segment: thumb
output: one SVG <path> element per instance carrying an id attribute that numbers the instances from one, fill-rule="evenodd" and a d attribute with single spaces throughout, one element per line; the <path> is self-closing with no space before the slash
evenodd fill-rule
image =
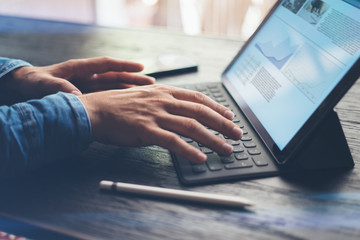
<path id="1" fill-rule="evenodd" d="M 75 95 L 82 95 L 82 93 L 78 88 L 68 81 L 64 79 L 60 78 L 53 78 L 51 82 L 53 82 L 46 87 L 48 87 L 48 91 L 55 92 L 59 92 L 59 91 L 67 93 L 71 93 Z"/>

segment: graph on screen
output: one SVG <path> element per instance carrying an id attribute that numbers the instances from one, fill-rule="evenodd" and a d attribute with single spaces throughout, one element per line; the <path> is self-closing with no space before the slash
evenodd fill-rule
<path id="1" fill-rule="evenodd" d="M 340 67 L 328 59 L 327 57 L 308 45 L 304 44 L 296 53 L 286 66 L 282 71 L 282 72 L 311 102 L 315 104 L 322 100 L 323 97 L 330 91 L 332 86 L 334 86 L 334 81 L 338 78 L 334 77 L 340 72 Z"/>
<path id="2" fill-rule="evenodd" d="M 275 44 L 271 41 L 269 41 L 262 43 L 256 43 L 255 46 L 261 53 L 263 55 L 280 70 L 283 68 L 283 67 L 289 60 L 294 54 L 298 48 L 298 46 L 291 43 L 290 39 L 288 38 L 278 43 L 280 44 Z"/>

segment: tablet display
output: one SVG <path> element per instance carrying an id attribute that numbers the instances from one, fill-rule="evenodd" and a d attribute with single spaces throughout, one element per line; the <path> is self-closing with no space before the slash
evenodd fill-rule
<path id="1" fill-rule="evenodd" d="M 245 45 L 223 74 L 223 82 L 242 110 L 266 144 L 280 162 L 285 162 L 293 150 L 321 116 L 336 104 L 355 81 L 359 75 L 360 37 L 360 0 L 286 0 L 278 2 L 265 21 Z"/>

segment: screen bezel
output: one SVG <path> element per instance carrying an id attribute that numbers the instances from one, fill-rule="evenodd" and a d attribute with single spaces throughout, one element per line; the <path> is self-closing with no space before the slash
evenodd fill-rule
<path id="1" fill-rule="evenodd" d="M 236 61 L 249 45 L 266 23 L 280 6 L 283 0 L 278 0 L 260 25 L 254 33 L 244 44 L 238 53 L 222 73 L 222 83 L 238 105 L 240 109 L 245 115 L 274 157 L 279 164 L 284 164 L 300 149 L 302 144 L 316 127 L 325 117 L 330 110 L 331 111 L 360 76 L 360 58 L 358 59 L 330 93 L 319 106 L 285 147 L 283 150 L 280 150 L 270 135 L 238 92 L 233 89 L 235 89 L 233 85 L 226 76 L 227 73 Z"/>

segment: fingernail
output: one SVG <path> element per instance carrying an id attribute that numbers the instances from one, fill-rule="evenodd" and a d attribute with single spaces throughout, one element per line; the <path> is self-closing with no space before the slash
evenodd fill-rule
<path id="1" fill-rule="evenodd" d="M 223 145 L 223 149 L 227 154 L 231 154 L 233 151 L 233 146 L 228 143 L 224 143 Z"/>
<path id="2" fill-rule="evenodd" d="M 233 130 L 234 135 L 235 134 L 237 139 L 240 139 L 242 137 L 243 133 L 243 131 L 238 127 L 234 127 Z"/>
<path id="3" fill-rule="evenodd" d="M 156 78 L 152 77 L 150 78 L 155 82 L 156 82 Z"/>
<path id="4" fill-rule="evenodd" d="M 199 158 L 201 162 L 205 162 L 207 159 L 207 155 L 202 152 L 199 152 L 198 154 L 198 158 Z"/>
<path id="5" fill-rule="evenodd" d="M 75 90 L 71 92 L 72 94 L 80 96 L 78 95 L 82 95 L 83 94 L 79 91 Z"/>
<path id="6" fill-rule="evenodd" d="M 224 115 L 225 117 L 231 120 L 234 118 L 234 113 L 232 111 L 228 110 L 227 110 Z"/>

